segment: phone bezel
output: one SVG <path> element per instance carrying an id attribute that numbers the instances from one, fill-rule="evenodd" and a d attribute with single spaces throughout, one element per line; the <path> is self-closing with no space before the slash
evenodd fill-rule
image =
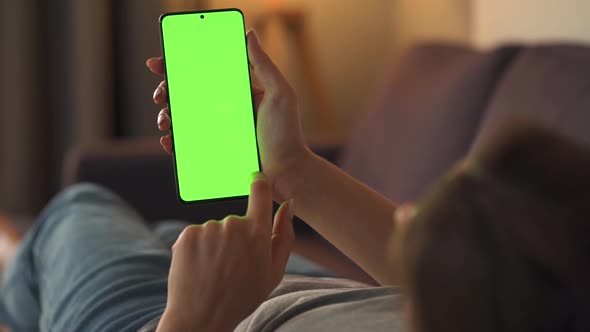
<path id="1" fill-rule="evenodd" d="M 166 56 L 165 54 L 164 39 L 162 25 L 164 18 L 168 16 L 203 14 L 217 12 L 230 12 L 234 11 L 239 13 L 242 19 L 244 35 L 244 44 L 246 51 L 246 56 L 248 57 L 245 20 L 243 12 L 237 8 L 225 8 L 221 9 L 217 9 L 193 11 L 170 12 L 161 14 L 158 20 L 160 33 L 160 43 L 163 60 L 164 72 L 164 78 L 167 82 Z M 242 200 L 247 199 L 248 195 L 225 197 L 188 201 L 184 200 L 180 195 L 180 191 L 178 175 L 174 146 L 174 136 L 171 122 L 170 134 L 172 138 L 172 149 L 173 153 L 172 157 L 174 168 L 174 178 L 177 198 L 181 204 L 191 206 L 210 203 L 217 203 L 225 201 L 229 201 Z M 252 93 L 252 79 L 250 73 L 248 75 L 250 86 L 250 90 L 252 110 L 252 115 L 255 129 L 254 132 L 255 136 L 258 162 L 258 171 L 262 171 L 262 166 L 260 158 L 260 152 L 257 134 L 257 119 L 255 115 L 254 104 L 254 99 Z M 172 108 L 169 101 L 168 106 L 171 119 L 172 117 Z M 168 89 L 168 85 L 166 85 L 166 91 L 168 98 L 170 95 Z M 249 57 L 247 59 L 249 64 Z"/>

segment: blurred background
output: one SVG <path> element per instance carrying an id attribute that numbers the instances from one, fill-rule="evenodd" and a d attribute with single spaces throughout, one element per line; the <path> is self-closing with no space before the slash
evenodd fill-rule
<path id="1" fill-rule="evenodd" d="M 245 14 L 247 27 L 255 27 L 261 36 L 263 44 L 294 86 L 299 96 L 304 130 L 308 141 L 317 145 L 328 145 L 345 141 L 369 105 L 385 74 L 408 46 L 427 40 L 442 40 L 488 48 L 512 41 L 533 42 L 551 40 L 590 41 L 590 2 L 585 0 L 305 0 L 6 0 L 1 0 L 0 17 L 0 214 L 34 216 L 60 187 L 64 157 L 71 146 L 90 144 L 107 139 L 151 136 L 158 139 L 155 121 L 159 108 L 152 103 L 152 92 L 160 81 L 145 68 L 146 58 L 160 55 L 158 16 L 163 12 L 239 6 Z"/>

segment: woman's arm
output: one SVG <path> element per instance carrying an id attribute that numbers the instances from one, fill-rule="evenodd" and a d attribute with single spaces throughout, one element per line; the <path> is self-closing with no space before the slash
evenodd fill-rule
<path id="1" fill-rule="evenodd" d="M 284 173 L 281 178 L 277 179 L 274 190 L 278 197 L 289 197 L 295 200 L 294 208 L 295 214 L 308 223 L 334 245 L 358 264 L 377 281 L 382 284 L 391 284 L 395 279 L 396 270 L 388 264 L 387 255 L 387 244 L 394 230 L 393 213 L 397 206 L 383 196 L 350 176 L 329 162 L 307 150 L 296 167 L 289 172 Z"/>
<path id="2" fill-rule="evenodd" d="M 253 87 L 254 104 L 257 117 L 257 134 L 263 170 L 274 184 L 273 193 L 274 200 L 280 202 L 294 198 L 295 213 L 368 272 L 376 280 L 382 284 L 388 284 L 395 280 L 395 271 L 388 263 L 386 258 L 387 244 L 393 229 L 393 213 L 396 207 L 392 202 L 351 177 L 336 167 L 312 153 L 305 145 L 301 131 L 295 95 L 291 87 L 261 46 L 255 33 L 252 31 L 247 34 L 248 53 L 252 71 L 261 87 Z M 170 129 L 169 109 L 164 108 L 157 117 L 160 130 L 166 131 Z M 167 99 L 164 80 L 154 94 L 154 101 L 158 104 L 165 104 Z M 154 73 L 163 74 L 162 58 L 149 59 L 147 65 Z M 172 153 L 172 144 L 170 135 L 165 135 L 161 140 L 163 148 Z"/>

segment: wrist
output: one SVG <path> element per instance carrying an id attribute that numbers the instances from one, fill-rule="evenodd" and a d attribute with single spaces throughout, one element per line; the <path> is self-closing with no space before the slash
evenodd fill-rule
<path id="1" fill-rule="evenodd" d="M 285 201 L 295 197 L 298 188 L 305 179 L 305 171 L 316 155 L 306 146 L 303 146 L 301 151 L 293 156 L 290 161 L 287 162 L 282 169 L 276 176 L 273 182 L 273 195 L 278 203 L 279 202 Z"/>

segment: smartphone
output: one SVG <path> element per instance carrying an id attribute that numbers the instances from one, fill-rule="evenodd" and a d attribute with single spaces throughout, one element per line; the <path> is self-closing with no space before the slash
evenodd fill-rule
<path id="1" fill-rule="evenodd" d="M 252 173 L 260 170 L 260 165 L 247 52 L 244 20 L 242 12 L 237 9 L 162 14 L 160 18 L 161 37 L 172 127 L 171 132 L 173 140 L 173 156 L 178 197 L 181 202 L 186 203 L 239 198 L 249 195 L 249 178 Z"/>

